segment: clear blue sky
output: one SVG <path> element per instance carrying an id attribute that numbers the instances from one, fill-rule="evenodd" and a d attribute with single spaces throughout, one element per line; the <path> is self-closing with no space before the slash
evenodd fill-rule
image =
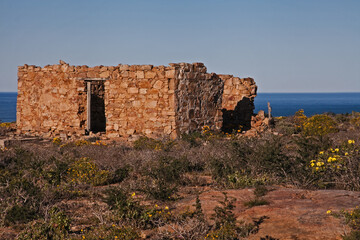
<path id="1" fill-rule="evenodd" d="M 166 65 L 171 62 L 204 62 L 210 72 L 233 74 L 242 77 L 253 77 L 259 86 L 259 92 L 360 92 L 360 0 L 189 0 L 102 0 L 63 0 L 59 1 L 41 0 L 0 0 L 0 91 L 17 91 L 17 66 L 25 64 L 37 65 L 58 64 L 59 58 L 73 65 L 116 65 L 120 63 Z"/>

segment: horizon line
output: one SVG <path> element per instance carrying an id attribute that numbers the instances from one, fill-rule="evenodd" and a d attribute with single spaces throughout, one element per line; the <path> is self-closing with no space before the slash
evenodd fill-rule
<path id="1" fill-rule="evenodd" d="M 276 92 L 266 91 L 264 92 L 257 92 L 257 94 L 262 93 L 260 94 L 264 93 L 275 94 L 280 94 L 282 93 L 287 94 L 291 93 L 292 94 L 296 94 L 298 93 L 303 94 L 312 93 L 316 94 L 337 93 L 360 93 L 360 91 L 353 91 L 355 92 L 351 91 L 347 92 L 348 91 L 341 91 L 337 92 L 333 91 L 329 92 L 311 92 L 313 91 L 305 92 Z M 17 91 L 0 91 L 0 93 L 17 93 Z"/>

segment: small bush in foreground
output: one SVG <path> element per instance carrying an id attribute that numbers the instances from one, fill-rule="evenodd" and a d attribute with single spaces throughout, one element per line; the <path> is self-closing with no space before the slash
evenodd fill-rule
<path id="1" fill-rule="evenodd" d="M 21 233 L 18 238 L 20 240 L 49 240 L 47 239 L 59 240 L 68 239 L 70 227 L 70 220 L 65 213 L 56 208 L 52 208 L 50 212 L 50 219 L 47 221 L 39 221 L 32 225 Z"/>
<path id="2" fill-rule="evenodd" d="M 351 232 L 346 234 L 341 237 L 345 240 L 358 240 L 360 236 L 360 209 L 358 205 L 355 209 L 349 211 L 343 210 L 337 213 L 334 213 L 328 209 L 327 214 L 330 214 L 335 217 L 338 218 L 342 219 L 346 225 L 347 225 L 351 228 Z"/>
<path id="3" fill-rule="evenodd" d="M 126 226 L 120 226 L 112 225 L 110 226 L 104 226 L 96 227 L 82 231 L 81 238 L 79 239 L 98 240 L 135 240 L 140 238 L 139 232 L 134 228 Z"/>
<path id="4" fill-rule="evenodd" d="M 109 177 L 109 172 L 105 170 L 100 170 L 96 165 L 90 158 L 84 157 L 83 157 L 73 163 L 70 167 L 68 171 L 68 174 L 72 183 L 79 184 L 90 184 L 94 186 L 102 185 L 104 184 L 108 181 Z"/>
<path id="5" fill-rule="evenodd" d="M 152 184 L 149 184 L 144 190 L 149 196 L 155 199 L 162 200 L 167 200 L 171 199 L 173 195 L 177 192 L 180 182 L 182 174 L 187 171 L 188 165 L 189 165 L 187 159 L 183 158 L 180 159 L 167 156 L 162 156 L 151 164 L 150 162 L 149 168 L 145 171 L 145 175 L 148 177 Z"/>
<path id="6" fill-rule="evenodd" d="M 236 218 L 232 211 L 235 207 L 234 203 L 235 199 L 229 200 L 226 193 L 224 191 L 224 201 L 220 201 L 221 206 L 218 206 L 214 208 L 215 213 L 213 214 L 212 218 L 215 222 L 213 228 L 207 235 L 204 239 L 219 239 L 223 240 L 234 239 L 240 239 L 248 236 L 251 234 L 256 233 L 259 229 L 260 225 L 266 217 L 261 217 L 258 221 L 254 221 L 254 223 L 247 224 L 243 222 L 237 222 Z"/>
<path id="7" fill-rule="evenodd" d="M 360 190 L 360 152 L 359 154 L 360 147 L 356 145 L 354 140 L 348 140 L 339 146 L 322 151 L 321 150 L 315 158 L 310 161 L 310 167 L 312 170 L 313 175 L 317 178 L 317 183 L 318 187 L 324 188 L 335 187 L 351 190 Z"/>

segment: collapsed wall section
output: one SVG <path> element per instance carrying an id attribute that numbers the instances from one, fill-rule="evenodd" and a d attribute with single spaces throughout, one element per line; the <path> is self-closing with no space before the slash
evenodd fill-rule
<path id="1" fill-rule="evenodd" d="M 218 129 L 221 124 L 221 108 L 223 88 L 223 82 L 215 73 L 207 73 L 207 70 L 203 63 L 196 63 L 192 64 L 186 63 L 181 63 L 177 64 L 169 64 L 176 68 L 175 100 L 176 124 L 178 134 L 188 133 L 200 130 L 204 126 L 208 126 L 213 129 Z"/>
<path id="2" fill-rule="evenodd" d="M 224 89 L 222 97 L 222 113 L 223 118 L 222 127 L 222 131 L 227 132 L 231 132 L 234 130 L 249 130 L 251 127 L 251 118 L 253 114 L 254 106 L 254 99 L 257 93 L 257 87 L 254 80 L 251 78 L 241 78 L 235 77 L 231 75 L 218 75 L 223 80 L 224 84 Z"/>

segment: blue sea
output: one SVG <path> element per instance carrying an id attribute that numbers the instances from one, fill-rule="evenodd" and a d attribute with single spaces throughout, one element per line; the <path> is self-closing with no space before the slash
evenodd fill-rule
<path id="1" fill-rule="evenodd" d="M 262 110 L 267 111 L 267 102 L 270 102 L 272 109 L 272 116 L 290 116 L 300 109 L 304 109 L 306 115 L 309 116 L 326 112 L 339 113 L 350 113 L 354 111 L 360 112 L 360 93 L 258 93 L 258 95 L 255 99 L 255 112 Z M 16 99 L 17 93 L 10 93 L 0 92 L 0 122 L 7 122 L 16 121 Z"/>
<path id="2" fill-rule="evenodd" d="M 267 111 L 267 102 L 270 102 L 273 116 L 287 116 L 294 115 L 294 113 L 300 109 L 303 109 L 305 115 L 310 116 L 327 112 L 336 113 L 350 113 L 354 111 L 360 112 L 360 93 L 259 93 L 255 100 L 255 112 L 262 110 Z"/>
<path id="3" fill-rule="evenodd" d="M 0 92 L 0 122 L 9 122 L 16 121 L 16 107 L 17 93 L 15 92 Z"/>

